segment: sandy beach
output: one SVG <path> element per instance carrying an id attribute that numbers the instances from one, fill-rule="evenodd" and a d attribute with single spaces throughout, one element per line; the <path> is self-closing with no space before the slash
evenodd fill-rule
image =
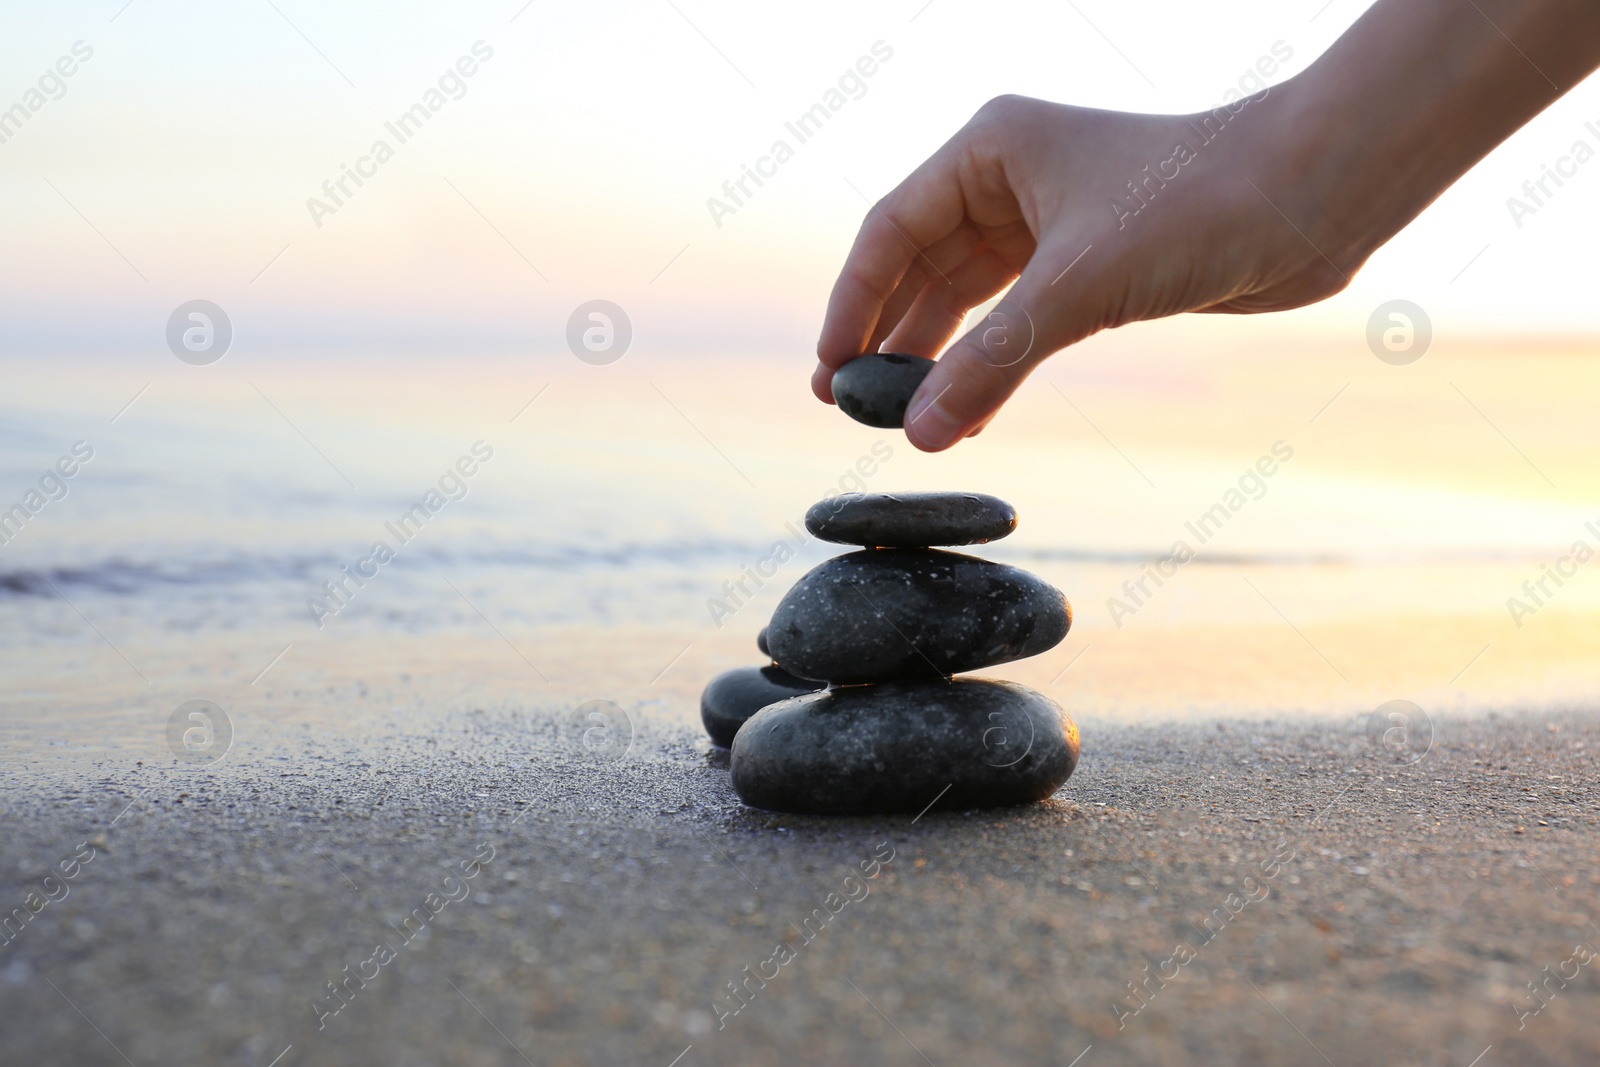
<path id="1" fill-rule="evenodd" d="M 879 819 L 793 818 L 743 808 L 697 720 L 698 693 L 714 673 L 758 660 L 753 637 L 785 589 L 835 548 L 795 534 L 801 513 L 887 437 L 794 398 L 799 369 L 782 361 L 622 362 L 608 378 L 559 354 L 534 367 L 490 359 L 459 371 L 445 401 L 416 393 L 425 371 L 362 382 L 373 404 L 358 420 L 332 408 L 301 423 L 324 457 L 287 429 L 262 392 L 296 408 L 356 383 L 361 365 L 223 363 L 206 383 L 106 373 L 70 396 L 32 373 L 6 427 L 9 484 L 27 485 L 89 425 L 95 457 L 6 549 L 0 574 L 4 844 L 0 851 L 0 1063 L 370 1065 L 1023 1064 L 1572 1064 L 1600 1051 L 1589 955 L 1595 948 L 1595 592 L 1579 573 L 1531 618 L 1509 619 L 1503 603 L 1592 518 L 1580 488 L 1593 437 L 1552 472 L 1568 491 L 1544 496 L 1501 439 L 1449 413 L 1447 375 L 1511 390 L 1533 369 L 1554 382 L 1574 364 L 1463 354 L 1421 386 L 1364 376 L 1314 425 L 1308 422 L 1348 378 L 1337 354 L 1288 379 L 1264 351 L 1207 365 L 1235 415 L 1208 431 L 1161 354 L 1109 350 L 1028 385 L 1006 427 L 935 458 L 893 439 L 868 488 L 985 488 L 1019 507 L 1017 535 L 973 552 L 1030 569 L 1065 591 L 1077 610 L 1072 634 L 1050 653 L 992 671 L 1060 700 L 1082 727 L 1082 764 L 1057 797 L 1034 808 Z M 1297 453 L 1179 575 L 1131 600 L 1128 587 L 1279 438 Z M 1372 410 L 1438 403 L 1431 431 L 1449 450 L 1397 450 L 1381 476 L 1359 463 Z M 495 451 L 422 531 L 388 529 L 480 439 Z M 215 764 L 176 760 L 190 700 L 222 708 L 231 743 Z M 714 619 L 706 609 L 782 539 L 797 558 Z M 1368 734 L 1373 710 L 1396 698 L 1421 706 L 1397 750 Z M 394 540 L 395 558 L 333 605 L 326 584 L 371 555 L 374 538 Z M 1580 417 L 1510 427 L 1542 459 Z M 1116 436 L 1115 450 L 1065 405 L 1060 386 Z"/>
<path id="2" fill-rule="evenodd" d="M 1238 721 L 1086 730 L 1082 766 L 1057 797 L 1034 808 L 876 819 L 793 818 L 743 809 L 729 788 L 724 759 L 689 728 L 647 721 L 597 747 L 570 710 L 467 711 L 391 732 L 287 731 L 198 769 L 167 760 L 35 760 L 6 782 L 5 905 L 26 908 L 31 893 L 54 895 L 0 950 L 0 1058 L 8 1063 L 449 1064 L 1146 1064 L 1574 1064 L 1600 1053 L 1591 964 L 1597 823 L 1593 795 L 1600 717 L 1589 711 L 1442 721 L 1398 751 L 1373 743 L 1360 722 Z M 71 879 L 43 879 L 84 849 Z"/>

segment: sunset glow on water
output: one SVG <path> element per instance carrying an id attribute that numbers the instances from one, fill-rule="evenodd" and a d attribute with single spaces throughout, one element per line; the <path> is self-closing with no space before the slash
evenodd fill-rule
<path id="1" fill-rule="evenodd" d="M 1015 503 L 1022 519 L 1013 537 L 971 551 L 1027 567 L 1065 590 L 1076 611 L 1072 634 L 1051 654 L 997 672 L 1051 692 L 1084 722 L 1147 717 L 1357 715 L 1392 697 L 1451 712 L 1540 707 L 1592 699 L 1600 592 L 1575 547 L 1600 544 L 1582 473 L 1600 452 L 1600 433 L 1586 414 L 1600 375 L 1580 353 L 1473 348 L 1401 369 L 1327 349 L 1292 358 L 1241 347 L 1176 353 L 1150 330 L 1144 345 L 1104 338 L 1044 367 L 986 433 L 939 457 L 916 453 L 899 434 L 854 425 L 806 393 L 806 355 L 692 359 L 641 351 L 612 366 L 587 367 L 562 354 L 381 360 L 244 354 L 208 368 L 162 368 L 151 377 L 89 359 L 21 372 L 8 402 L 8 482 L 18 495 L 78 439 L 95 455 L 4 549 L 6 671 L 13 709 L 53 708 L 49 721 L 10 715 L 11 742 L 26 747 L 89 714 L 110 723 L 204 683 L 291 720 L 294 710 L 262 695 L 305 684 L 378 688 L 457 706 L 612 698 L 674 721 L 693 722 L 699 688 L 713 672 L 757 659 L 752 637 L 790 583 L 837 548 L 803 535 L 804 508 L 830 491 L 956 488 L 988 491 Z M 441 507 L 425 523 L 395 524 L 431 491 Z M 374 575 L 357 587 L 344 576 L 350 567 Z"/>

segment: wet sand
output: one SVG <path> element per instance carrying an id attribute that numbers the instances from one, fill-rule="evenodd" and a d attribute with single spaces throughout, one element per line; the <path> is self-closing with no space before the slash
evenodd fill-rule
<path id="1" fill-rule="evenodd" d="M 1080 770 L 1054 800 L 1028 809 L 873 819 L 800 818 L 744 810 L 730 791 L 724 761 L 683 725 L 637 721 L 636 735 L 595 733 L 571 711 L 470 711 L 353 736 L 297 726 L 240 746 L 211 768 L 109 756 L 8 758 L 0 905 L 40 909 L 0 949 L 0 1063 L 469 1065 L 930 1064 L 1574 1064 L 1600 1057 L 1593 907 L 1600 884 L 1595 788 L 1600 714 L 1581 712 L 1437 722 L 1437 744 L 1394 753 L 1370 742 L 1360 723 L 1294 721 L 1086 727 Z"/>

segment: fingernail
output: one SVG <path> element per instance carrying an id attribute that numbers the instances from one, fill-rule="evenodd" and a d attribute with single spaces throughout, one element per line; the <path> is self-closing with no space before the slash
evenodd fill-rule
<path id="1" fill-rule="evenodd" d="M 941 450 L 948 447 L 960 437 L 963 427 L 959 421 L 953 418 L 940 406 L 939 401 L 951 386 L 947 385 L 939 393 L 931 397 L 923 394 L 915 398 L 908 409 L 904 423 L 905 432 L 913 444 L 922 449 L 932 451 Z"/>

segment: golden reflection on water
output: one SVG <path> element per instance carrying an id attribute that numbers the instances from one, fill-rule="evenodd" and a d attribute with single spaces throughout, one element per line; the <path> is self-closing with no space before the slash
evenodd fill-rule
<path id="1" fill-rule="evenodd" d="M 972 551 L 1026 567 L 1062 587 L 1076 608 L 1073 634 L 1051 654 L 987 671 L 1053 694 L 1083 722 L 1210 716 L 1356 715 L 1397 697 L 1443 712 L 1535 707 L 1595 699 L 1600 682 L 1600 562 L 1577 567 L 1519 627 L 1507 604 L 1581 540 L 1600 548 L 1600 419 L 1600 362 L 1585 347 L 1437 343 L 1424 361 L 1401 369 L 1377 362 L 1361 343 L 1199 347 L 1174 328 L 1092 342 L 1044 364 L 984 434 L 936 457 L 915 452 L 899 434 L 855 425 L 808 395 L 809 356 L 692 359 L 639 347 L 613 367 L 586 367 L 562 353 L 373 365 L 334 361 L 220 362 L 210 376 L 162 379 L 127 422 L 158 438 L 167 423 L 226 442 L 237 425 L 286 434 L 248 386 L 254 377 L 357 482 L 419 487 L 473 440 L 490 440 L 497 451 L 464 505 L 429 537 L 591 541 L 734 543 L 724 563 L 684 563 L 676 587 L 618 600 L 598 615 L 573 591 L 573 618 L 559 627 L 517 623 L 517 607 L 554 594 L 530 571 L 524 584 L 491 583 L 489 613 L 551 680 L 546 686 L 493 633 L 466 625 L 423 633 L 337 625 L 309 640 L 303 626 L 268 620 L 185 633 L 118 631 L 118 643 L 156 684 L 132 693 L 124 666 L 94 644 L 31 646 L 23 629 L 3 660 L 10 743 L 133 721 L 196 693 L 235 703 L 246 721 L 343 729 L 390 714 L 423 715 L 610 699 L 671 723 L 694 724 L 700 685 L 723 668 L 760 661 L 753 635 L 803 564 L 783 568 L 719 629 L 704 606 L 769 544 L 791 536 L 807 506 L 834 488 L 983 490 L 1012 501 L 1022 518 L 1015 536 Z M 179 495 L 91 528 L 61 525 L 61 544 L 104 554 L 119 536 L 158 545 L 175 531 L 209 530 L 220 544 L 343 543 L 381 525 L 383 510 L 320 531 L 315 506 L 268 529 Z M 332 479 L 294 439 L 262 438 L 250 461 L 280 481 Z M 144 382 L 107 373 L 70 397 L 85 410 L 115 410 Z M 1157 583 L 1137 583 L 1180 540 L 1197 555 Z M 54 397 L 42 372 L 22 371 L 17 396 Z M 1192 524 L 1221 503 L 1227 515 L 1201 544 Z M 289 642 L 297 647 L 259 686 L 247 681 Z M 1267 477 L 1244 480 L 1273 451 L 1293 450 Z"/>

